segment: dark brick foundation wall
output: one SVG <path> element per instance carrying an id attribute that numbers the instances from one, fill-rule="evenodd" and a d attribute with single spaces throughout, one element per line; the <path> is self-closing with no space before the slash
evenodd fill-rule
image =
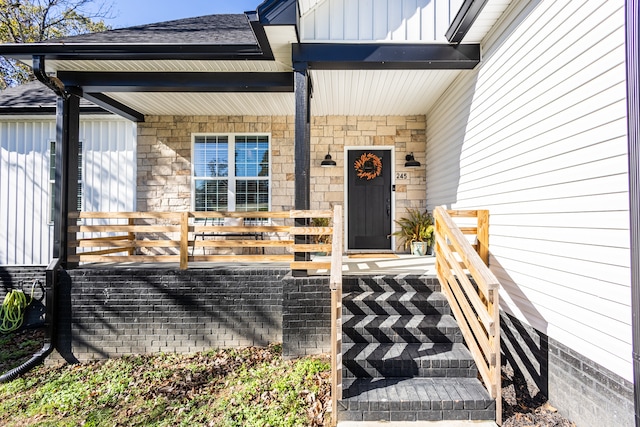
<path id="1" fill-rule="evenodd" d="M 33 295 L 33 299 L 26 310 L 22 328 L 35 327 L 43 325 L 45 312 L 45 295 L 44 290 L 46 285 L 45 266 L 0 266 L 0 281 L 2 285 L 0 289 L 0 302 L 3 301 L 6 294 L 12 290 L 21 290 L 28 296 Z M 38 281 L 37 286 L 33 287 L 34 281 Z"/>
<path id="2" fill-rule="evenodd" d="M 59 316 L 57 349 L 64 360 L 74 362 L 132 354 L 163 352 L 192 352 L 215 348 L 258 345 L 262 346 L 282 341 L 283 283 L 291 271 L 243 267 L 232 268 L 190 269 L 185 271 L 144 268 L 132 269 L 119 267 L 106 269 L 82 268 L 62 273 L 58 295 Z"/>
<path id="3" fill-rule="evenodd" d="M 533 382 L 559 412 L 581 427 L 598 426 L 634 426 L 634 407 L 633 384 L 551 338 L 505 313 L 501 313 L 503 363 L 509 363 L 529 381 Z"/>
<path id="4" fill-rule="evenodd" d="M 331 299 L 328 277 L 311 277 L 305 278 L 288 276 L 284 281 L 283 308 L 283 356 L 292 358 L 307 355 L 326 353 L 330 352 L 331 324 L 330 311 Z"/>
<path id="5" fill-rule="evenodd" d="M 30 292 L 33 281 L 38 279 L 41 283 L 45 283 L 45 272 L 46 266 L 0 266 L 0 280 L 2 284 L 2 288 L 0 291 L 3 299 L 7 292 L 13 289 L 22 289 L 25 293 Z"/>

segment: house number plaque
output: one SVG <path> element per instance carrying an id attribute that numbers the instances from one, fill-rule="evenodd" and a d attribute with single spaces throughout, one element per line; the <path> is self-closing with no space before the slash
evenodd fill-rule
<path id="1" fill-rule="evenodd" d="M 396 180 L 404 180 L 408 179 L 408 174 L 405 172 L 397 172 L 396 175 Z"/>

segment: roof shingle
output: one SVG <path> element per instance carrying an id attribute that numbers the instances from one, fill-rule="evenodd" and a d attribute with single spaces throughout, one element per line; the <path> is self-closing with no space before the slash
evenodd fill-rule
<path id="1" fill-rule="evenodd" d="M 247 17 L 243 14 L 219 14 L 168 21 L 100 32 L 49 40 L 43 42 L 48 44 L 57 43 L 66 44 L 70 43 L 89 44 L 196 44 L 219 45 L 240 45 L 257 44 L 256 40 Z"/>
<path id="2" fill-rule="evenodd" d="M 55 112 L 57 100 L 56 94 L 39 81 L 32 81 L 19 86 L 10 88 L 0 91 L 0 115 L 7 114 L 21 113 L 48 114 Z M 81 97 L 80 102 L 81 109 L 87 109 L 97 110 L 99 107 Z M 103 110 L 104 114 L 108 112 Z"/>

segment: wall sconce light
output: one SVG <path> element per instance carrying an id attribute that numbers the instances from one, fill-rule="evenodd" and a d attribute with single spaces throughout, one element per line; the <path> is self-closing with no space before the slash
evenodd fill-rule
<path id="1" fill-rule="evenodd" d="M 404 166 L 407 167 L 419 167 L 421 166 L 420 162 L 416 161 L 414 157 L 413 152 L 410 153 L 405 156 L 406 161 Z"/>
<path id="2" fill-rule="evenodd" d="M 334 161 L 329 153 L 328 152 L 324 159 L 321 163 L 321 167 L 334 167 L 336 166 L 336 162 Z"/>

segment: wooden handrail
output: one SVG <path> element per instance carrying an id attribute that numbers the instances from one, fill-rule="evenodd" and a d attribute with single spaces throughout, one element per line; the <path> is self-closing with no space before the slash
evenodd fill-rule
<path id="1" fill-rule="evenodd" d="M 436 234 L 436 270 L 439 281 L 459 325 L 466 343 L 472 354 L 484 383 L 490 395 L 496 402 L 496 423 L 502 424 L 500 343 L 499 298 L 499 281 L 489 269 L 488 231 L 489 215 L 487 210 L 461 211 L 448 211 L 442 207 L 437 207 L 434 211 Z M 477 218 L 477 227 L 458 227 L 452 217 Z M 476 245 L 471 244 L 464 234 L 476 234 Z"/>
<path id="2" fill-rule="evenodd" d="M 331 297 L 331 388 L 332 408 L 331 421 L 333 426 L 337 426 L 338 401 L 342 399 L 342 291 L 342 256 L 343 234 L 342 220 L 343 222 L 342 206 L 338 205 L 334 207 L 333 220 L 332 252 L 331 261 L 330 283 Z"/>

